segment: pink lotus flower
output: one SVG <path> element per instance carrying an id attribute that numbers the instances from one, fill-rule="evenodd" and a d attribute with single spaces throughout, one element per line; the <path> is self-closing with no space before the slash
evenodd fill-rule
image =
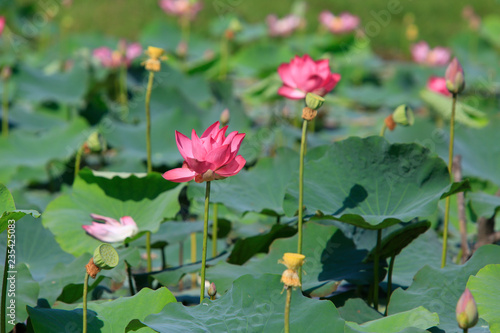
<path id="1" fill-rule="evenodd" d="M 451 96 L 451 94 L 448 90 L 446 86 L 446 79 L 443 77 L 439 77 L 431 76 L 428 81 L 427 86 L 428 89 L 434 92 L 441 94 L 445 96 Z"/>
<path id="2" fill-rule="evenodd" d="M 440 47 L 435 47 L 434 49 L 430 49 L 429 45 L 426 42 L 422 41 L 421 42 L 414 44 L 411 49 L 412 56 L 415 62 L 422 64 L 426 64 L 432 66 L 441 66 L 447 64 L 450 58 L 451 54 L 450 50 L 448 48 Z"/>
<path id="3" fill-rule="evenodd" d="M 225 138 L 226 126 L 219 130 L 219 120 L 212 125 L 199 138 L 194 129 L 191 135 L 191 140 L 186 136 L 179 132 L 175 132 L 177 146 L 184 160 L 182 168 L 178 168 L 167 171 L 163 175 L 164 178 L 173 182 L 187 182 L 193 179 L 199 183 L 207 181 L 217 180 L 236 175 L 244 166 L 246 161 L 242 156 L 237 154 L 245 134 L 234 131 Z"/>
<path id="4" fill-rule="evenodd" d="M 305 98 L 306 94 L 310 92 L 318 95 L 323 96 L 329 92 L 334 88 L 341 78 L 339 73 L 330 73 L 329 60 L 325 59 L 316 61 L 312 60 L 308 54 L 301 57 L 296 56 L 288 63 L 281 64 L 278 69 L 278 73 L 283 81 L 283 86 L 278 89 L 278 94 L 290 99 L 301 99 Z"/>
<path id="5" fill-rule="evenodd" d="M 302 24 L 302 20 L 299 16 L 291 14 L 279 20 L 276 15 L 269 15 L 266 19 L 269 31 L 269 35 L 274 37 L 281 36 L 288 36 Z"/>
<path id="6" fill-rule="evenodd" d="M 356 29 L 359 25 L 360 21 L 359 17 L 353 15 L 349 13 L 345 12 L 342 13 L 338 16 L 333 15 L 330 11 L 322 11 L 319 16 L 319 21 L 331 32 L 335 34 L 340 34 L 347 33 Z"/>
<path id="7" fill-rule="evenodd" d="M 1 36 L 5 27 L 5 21 L 6 21 L 5 17 L 0 17 L 0 36 Z"/>
<path id="8" fill-rule="evenodd" d="M 196 17 L 197 13 L 201 10 L 203 6 L 200 1 L 186 0 L 160 0 L 159 4 L 162 10 L 166 13 L 170 15 L 182 17 L 186 17 L 192 20 Z"/>
<path id="9" fill-rule="evenodd" d="M 132 60 L 138 57 L 142 54 L 142 46 L 138 43 L 134 43 L 128 44 L 122 40 L 119 44 L 118 50 L 112 50 L 107 47 L 102 47 L 98 48 L 93 51 L 93 56 L 99 60 L 104 67 L 115 68 L 121 67 L 123 65 L 130 66 Z"/>
<path id="10" fill-rule="evenodd" d="M 138 228 L 134 220 L 129 216 L 124 216 L 118 221 L 112 218 L 107 217 L 95 214 L 91 214 L 92 219 L 103 222 L 105 223 L 96 222 L 92 222 L 92 225 L 83 225 L 82 228 L 91 236 L 103 242 L 111 243 L 116 242 L 120 242 L 124 240 L 128 237 L 131 237 L 138 233 Z"/>

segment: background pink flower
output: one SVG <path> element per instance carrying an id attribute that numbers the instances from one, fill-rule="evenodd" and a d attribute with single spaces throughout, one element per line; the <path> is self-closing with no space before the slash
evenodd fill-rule
<path id="1" fill-rule="evenodd" d="M 349 32 L 355 30 L 359 25 L 360 21 L 359 17 L 358 17 L 346 12 L 341 13 L 339 16 L 335 16 L 335 15 L 328 11 L 322 11 L 319 16 L 319 21 L 331 32 L 335 34 L 340 34 Z"/>
<path id="2" fill-rule="evenodd" d="M 114 68 L 121 67 L 124 63 L 127 67 L 131 65 L 132 60 L 138 57 L 142 54 L 142 46 L 138 43 L 134 43 L 128 44 L 124 41 L 120 41 L 118 50 L 113 50 L 107 47 L 102 47 L 98 48 L 93 51 L 93 56 L 99 60 L 104 67 Z"/>
<path id="3" fill-rule="evenodd" d="M 182 168 L 178 168 L 167 171 L 162 175 L 166 179 L 175 182 L 186 182 L 194 179 L 198 183 L 226 178 L 237 174 L 244 166 L 246 161 L 242 156 L 237 154 L 245 134 L 234 131 L 225 138 L 226 126 L 219 130 L 219 121 L 211 125 L 199 138 L 194 129 L 192 130 L 191 139 L 179 132 L 175 132 L 177 146 L 184 160 Z"/>
<path id="4" fill-rule="evenodd" d="M 426 42 L 422 41 L 421 42 L 414 44 L 411 49 L 412 56 L 415 62 L 428 65 L 435 66 L 441 66 L 447 64 L 450 59 L 451 53 L 449 49 L 442 47 L 435 47 L 434 49 L 430 49 L 429 45 Z"/>
<path id="5" fill-rule="evenodd" d="M 267 16 L 266 20 L 268 27 L 269 35 L 274 37 L 279 36 L 289 36 L 294 31 L 301 25 L 302 21 L 301 17 L 292 14 L 285 17 L 279 20 L 276 15 L 271 15 Z"/>
<path id="6" fill-rule="evenodd" d="M 186 0 L 160 0 L 159 4 L 163 11 L 168 14 L 181 17 L 188 17 L 191 21 L 196 17 L 197 13 L 201 10 L 203 6 L 200 1 Z"/>
<path id="7" fill-rule="evenodd" d="M 107 217 L 95 214 L 91 214 L 91 217 L 95 220 L 104 222 L 105 223 L 96 222 L 92 222 L 92 225 L 83 225 L 82 227 L 88 234 L 97 239 L 103 242 L 111 243 L 116 242 L 120 242 L 124 240 L 128 237 L 131 237 L 138 233 L 138 228 L 134 220 L 129 216 L 124 216 L 118 221 L 112 218 Z"/>
<path id="8" fill-rule="evenodd" d="M 427 84 L 427 88 L 430 90 L 443 95 L 447 96 L 451 96 L 451 94 L 448 90 L 446 86 L 446 79 L 443 77 L 437 77 L 434 76 L 430 77 Z"/>
<path id="9" fill-rule="evenodd" d="M 301 57 L 296 56 L 288 63 L 281 64 L 278 69 L 278 73 L 283 81 L 283 86 L 278 89 L 278 94 L 291 99 L 300 99 L 305 98 L 306 94 L 310 92 L 322 96 L 329 92 L 334 88 L 341 78 L 339 73 L 330 73 L 329 60 L 325 59 L 316 61 L 312 60 L 308 54 Z"/>
<path id="10" fill-rule="evenodd" d="M 5 17 L 0 17 L 0 36 L 1 36 L 5 27 L 5 21 L 6 21 Z"/>

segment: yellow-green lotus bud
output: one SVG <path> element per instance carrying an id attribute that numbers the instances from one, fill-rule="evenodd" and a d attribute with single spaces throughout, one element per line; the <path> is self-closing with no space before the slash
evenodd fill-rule
<path id="1" fill-rule="evenodd" d="M 86 142 L 88 147 L 91 151 L 100 151 L 102 147 L 101 148 L 101 143 L 100 141 L 98 132 L 93 132 L 88 138 Z"/>
<path id="2" fill-rule="evenodd" d="M 117 265 L 119 260 L 119 256 L 117 252 L 114 247 L 109 244 L 102 243 L 104 244 L 99 245 L 94 252 L 93 260 L 95 265 L 101 269 L 105 269 L 108 270 L 113 268 Z"/>
<path id="3" fill-rule="evenodd" d="M 313 93 L 307 93 L 305 99 L 307 107 L 312 108 L 310 109 L 316 110 L 320 108 L 323 104 L 325 100 L 324 98 L 320 96 Z"/>
<path id="4" fill-rule="evenodd" d="M 232 18 L 229 24 L 229 29 L 234 32 L 238 32 L 242 30 L 243 28 L 240 21 L 236 18 Z"/>
<path id="5" fill-rule="evenodd" d="M 395 109 L 395 110 L 392 115 L 393 120 L 396 124 L 404 126 L 412 126 L 414 122 L 414 114 L 411 108 L 404 104 L 399 106 Z"/>
<path id="6" fill-rule="evenodd" d="M 459 327 L 463 329 L 467 329 L 471 328 L 477 324 L 478 320 L 478 313 L 476 303 L 472 294 L 467 287 L 457 303 L 456 310 L 456 316 Z"/>

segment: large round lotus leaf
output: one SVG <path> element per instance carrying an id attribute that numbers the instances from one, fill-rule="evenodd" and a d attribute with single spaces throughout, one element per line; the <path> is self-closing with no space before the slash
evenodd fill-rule
<path id="1" fill-rule="evenodd" d="M 23 263 L 16 262 L 18 263 L 13 267 L 8 267 L 8 272 L 14 272 L 7 274 L 7 278 L 15 277 L 12 279 L 7 281 L 7 290 L 6 307 L 10 306 L 12 298 L 15 301 L 15 317 L 14 322 L 16 323 L 25 321 L 28 316 L 26 309 L 26 305 L 35 305 L 38 298 L 40 288 L 38 283 L 34 281 L 28 267 Z M 8 324 L 8 322 L 13 318 L 7 317 L 7 332 L 13 329 L 13 325 Z M 14 292 L 15 296 L 11 297 L 12 291 L 9 292 L 11 283 L 15 283 Z M 4 271 L 3 261 L 0 265 L 0 273 Z M 7 315 L 11 311 L 7 308 Z M 1 325 L 4 325 L 3 319 Z M 5 249 L 3 249 L 3 253 L 5 253 Z M 3 285 L 3 280 L 0 284 Z"/>
<path id="2" fill-rule="evenodd" d="M 319 210 L 333 219 L 360 227 L 372 229 L 384 228 L 400 222 L 407 222 L 416 217 L 427 216 L 436 210 L 439 198 L 450 188 L 449 175 L 445 163 L 437 157 L 432 156 L 428 150 L 418 144 L 390 144 L 383 138 L 375 136 L 362 139 L 355 136 L 332 144 L 322 158 L 305 163 L 304 190 L 304 204 L 309 212 L 313 213 Z M 287 191 L 295 201 L 298 197 L 298 182 L 296 177 Z M 288 211 L 290 216 L 295 211 Z"/>
<path id="3" fill-rule="evenodd" d="M 40 213 L 34 210 L 16 210 L 14 200 L 11 194 L 5 185 L 0 183 L 0 234 L 7 229 L 9 224 L 8 220 L 13 220 L 17 221 L 26 215 L 30 215 L 35 218 L 39 218 Z"/>
<path id="4" fill-rule="evenodd" d="M 500 264 L 491 264 L 493 265 L 488 265 L 481 269 L 476 275 L 469 278 L 467 285 L 473 295 L 477 305 L 479 316 L 488 322 L 491 332 L 500 332 L 500 298 L 498 297 L 500 294 Z"/>
<path id="5" fill-rule="evenodd" d="M 353 242 L 345 237 L 342 232 L 335 227 L 321 225 L 310 222 L 304 225 L 303 253 L 306 257 L 303 270 L 307 273 L 303 275 L 303 290 L 309 293 L 322 293 L 329 294 L 334 290 L 318 290 L 323 286 L 334 288 L 336 282 L 344 279 L 360 283 L 370 283 L 373 278 L 372 264 L 367 264 L 362 262 L 369 251 L 356 249 Z M 240 266 L 222 262 L 207 270 L 207 279 L 216 283 L 221 293 L 228 289 L 235 279 L 245 274 L 256 274 L 265 273 L 282 274 L 286 267 L 278 263 L 285 252 L 297 252 L 297 235 L 289 238 L 276 240 L 272 243 L 266 256 L 259 258 L 255 258 Z"/>
<path id="6" fill-rule="evenodd" d="M 86 234 L 81 225 L 90 225 L 92 221 L 90 214 L 96 214 L 118 219 L 124 216 L 132 216 L 140 231 L 148 230 L 154 232 L 158 229 L 161 222 L 176 215 L 180 208 L 178 197 L 183 186 L 167 181 L 159 174 L 140 175 L 105 173 L 97 173 L 85 168 L 80 173 L 73 184 L 72 191 L 57 198 L 48 205 L 43 217 L 43 223 L 55 236 L 62 249 L 76 256 L 86 253 L 92 253 L 100 242 Z"/>
<path id="7" fill-rule="evenodd" d="M 473 176 L 484 180 L 488 180 L 500 186 L 500 149 L 500 145 L 494 143 L 500 142 L 500 118 L 496 117 L 491 119 L 487 126 L 480 129 L 470 128 L 456 123 L 455 134 L 454 155 L 461 155 L 461 164 L 464 177 Z M 405 131 L 395 131 L 386 133 L 386 138 L 391 142 L 414 142 L 422 145 L 439 155 L 447 164 L 448 158 L 449 134 L 449 127 L 437 128 L 433 122 L 426 120 L 417 117 L 413 126 L 405 128 Z"/>
<path id="8" fill-rule="evenodd" d="M 78 104 L 82 102 L 87 89 L 87 82 L 89 77 L 87 68 L 81 63 L 76 63 L 68 73 L 62 73 L 48 74 L 43 71 L 25 66 L 21 67 L 19 72 L 15 78 L 17 85 L 17 97 L 23 99 L 33 102 L 53 102 L 73 104 Z"/>
<path id="9" fill-rule="evenodd" d="M 388 312 L 390 315 L 412 309 L 418 306 L 422 306 L 432 312 L 438 313 L 439 317 L 439 323 L 438 328 L 446 332 L 459 332 L 456 320 L 455 310 L 457 302 L 459 298 L 465 289 L 468 280 L 471 275 L 475 275 L 480 269 L 489 264 L 500 264 L 500 246 L 494 245 L 485 245 L 477 250 L 469 261 L 460 266 L 452 265 L 447 266 L 443 269 L 433 268 L 426 266 L 419 271 L 413 279 L 412 285 L 407 290 L 398 289 L 393 292 L 388 308 Z M 490 332 L 484 321 L 480 320 L 477 326 L 468 331 L 472 333 L 481 332 Z"/>
<path id="10" fill-rule="evenodd" d="M 246 275 L 236 280 L 228 293 L 215 301 L 204 300 L 202 304 L 192 307 L 186 307 L 179 303 L 168 304 L 160 313 L 149 316 L 140 322 L 134 321 L 129 325 L 129 329 L 147 326 L 160 333 L 191 332 L 283 332 L 284 314 L 286 293 L 282 293 L 283 287 L 279 275 L 264 274 L 256 276 Z M 340 318 L 338 311 L 331 302 L 312 299 L 303 296 L 298 289 L 292 292 L 290 315 L 290 326 L 292 332 L 324 332 L 326 327 L 330 333 L 344 333 L 344 320 Z"/>
<path id="11" fill-rule="evenodd" d="M 22 167 L 35 168 L 43 170 L 48 163 L 57 160 L 65 161 L 73 155 L 85 141 L 90 134 L 86 121 L 81 118 L 77 118 L 63 126 L 58 127 L 45 132 L 35 133 L 23 130 L 13 130 L 8 137 L 0 137 L 0 155 L 9 157 L 0 160 L 0 168 L 18 168 Z M 32 179 L 37 180 L 42 179 L 46 176 L 46 172 L 41 171 L 34 174 L 30 174 L 30 179 L 23 179 L 27 182 Z M 4 183 L 10 179 L 0 179 Z"/>
<path id="12" fill-rule="evenodd" d="M 103 333 L 124 332 L 129 322 L 134 319 L 142 320 L 151 314 L 158 313 L 167 303 L 176 302 L 175 298 L 167 288 L 162 288 L 155 290 L 144 288 L 135 295 L 131 297 L 125 297 L 104 303 L 92 302 L 88 302 L 88 310 L 97 314 L 89 317 L 89 333 L 99 332 Z M 83 319 L 80 317 L 79 322 L 72 319 L 81 312 L 82 304 L 78 304 L 78 309 L 72 311 L 56 309 L 38 309 L 28 308 L 33 326 L 37 332 L 66 332 L 68 328 L 68 324 L 72 323 L 72 328 L 77 329 L 82 326 Z"/>

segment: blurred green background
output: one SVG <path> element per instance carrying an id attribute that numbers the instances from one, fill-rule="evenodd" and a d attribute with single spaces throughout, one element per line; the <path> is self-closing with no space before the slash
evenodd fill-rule
<path id="1" fill-rule="evenodd" d="M 419 33 L 417 40 L 427 40 L 431 46 L 441 45 L 446 46 L 449 38 L 459 32 L 469 29 L 468 24 L 462 16 L 462 9 L 469 4 L 480 17 L 500 11 L 500 2 L 495 0 L 470 1 L 466 0 L 422 0 L 418 1 L 406 0 L 374 0 L 370 1 L 360 0 L 312 0 L 307 2 L 306 16 L 308 29 L 315 30 L 318 26 L 318 14 L 323 10 L 328 10 L 336 14 L 345 10 L 361 17 L 361 26 L 366 29 L 373 29 L 372 46 L 379 55 L 392 57 L 408 56 L 409 53 L 404 43 L 406 27 L 405 23 L 413 17 Z M 150 21 L 157 19 L 175 20 L 175 18 L 169 17 L 161 10 L 156 0 L 115 0 L 109 1 L 93 0 L 77 1 L 63 11 L 72 17 L 71 32 L 98 32 L 113 36 L 135 39 Z M 216 17 L 222 17 L 229 14 L 235 14 L 249 22 L 262 22 L 267 15 L 274 13 L 280 16 L 287 15 L 295 1 L 243 0 L 205 0 L 203 9 L 192 28 L 201 32 L 205 31 L 209 21 Z M 400 13 L 387 15 L 392 7 L 400 9 Z M 374 23 L 378 23 L 380 31 L 375 33 Z M 372 27 L 366 26 L 372 23 Z"/>

